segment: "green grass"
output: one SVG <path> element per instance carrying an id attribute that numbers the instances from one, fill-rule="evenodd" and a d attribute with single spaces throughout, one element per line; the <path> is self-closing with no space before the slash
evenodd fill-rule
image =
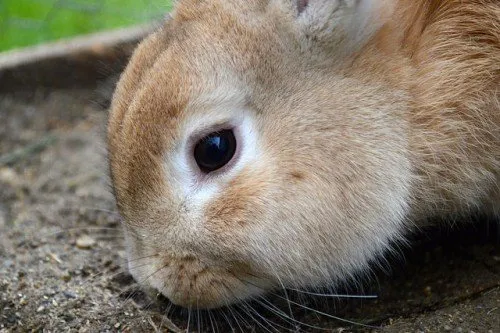
<path id="1" fill-rule="evenodd" d="M 136 24 L 163 17 L 171 8 L 172 0 L 0 0 L 0 51 L 32 45 L 44 42 L 77 35 Z"/>

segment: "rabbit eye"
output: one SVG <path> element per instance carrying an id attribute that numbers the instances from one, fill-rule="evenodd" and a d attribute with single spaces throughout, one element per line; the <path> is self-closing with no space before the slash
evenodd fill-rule
<path id="1" fill-rule="evenodd" d="M 208 173 L 221 168 L 227 164 L 233 157 L 235 153 L 237 144 L 235 136 L 232 130 L 224 130 L 212 133 L 200 140 L 196 145 L 194 149 L 194 156 L 197 164 L 202 171 Z"/>

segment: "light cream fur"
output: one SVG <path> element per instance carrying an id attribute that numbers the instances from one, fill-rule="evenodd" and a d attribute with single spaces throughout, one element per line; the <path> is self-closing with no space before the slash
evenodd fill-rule
<path id="1" fill-rule="evenodd" d="M 115 92 L 108 128 L 110 168 L 119 209 L 124 218 L 131 272 L 141 284 L 157 289 L 178 305 L 210 308 L 224 305 L 284 286 L 300 288 L 334 285 L 363 271 L 408 232 L 431 217 L 447 217 L 479 211 L 496 214 L 500 206 L 500 2 L 494 0 L 180 0 L 169 22 L 139 45 Z M 197 170 L 189 146 L 195 139 L 220 126 L 236 128 L 239 150 L 232 166 L 205 176 Z"/>

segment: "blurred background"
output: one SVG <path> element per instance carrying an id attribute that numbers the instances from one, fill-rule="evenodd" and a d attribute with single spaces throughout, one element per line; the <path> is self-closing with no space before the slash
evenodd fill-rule
<path id="1" fill-rule="evenodd" d="M 68 37 L 138 24 L 160 19 L 171 9 L 172 0 L 0 0 L 0 52 L 16 48 L 24 47 Z"/>

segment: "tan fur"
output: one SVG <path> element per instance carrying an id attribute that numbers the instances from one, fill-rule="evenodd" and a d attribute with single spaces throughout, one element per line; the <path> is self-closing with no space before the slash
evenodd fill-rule
<path id="1" fill-rule="evenodd" d="M 108 130 L 110 166 L 118 206 L 125 219 L 131 272 L 139 282 L 157 289 L 176 303 L 187 306 L 214 307 L 240 300 L 276 287 L 318 287 L 337 283 L 362 271 L 414 227 L 432 216 L 447 217 L 481 210 L 496 215 L 500 209 L 500 3 L 496 0 L 418 0 L 381 1 L 361 0 L 356 3 L 375 4 L 366 25 L 349 23 L 360 14 L 343 2 L 327 21 L 304 26 L 315 19 L 314 2 L 291 0 L 183 0 L 178 3 L 172 19 L 139 46 L 121 80 L 114 97 Z M 239 168 L 195 181 L 181 166 L 190 137 L 225 119 L 246 119 L 257 139 L 245 149 L 250 157 Z"/>

